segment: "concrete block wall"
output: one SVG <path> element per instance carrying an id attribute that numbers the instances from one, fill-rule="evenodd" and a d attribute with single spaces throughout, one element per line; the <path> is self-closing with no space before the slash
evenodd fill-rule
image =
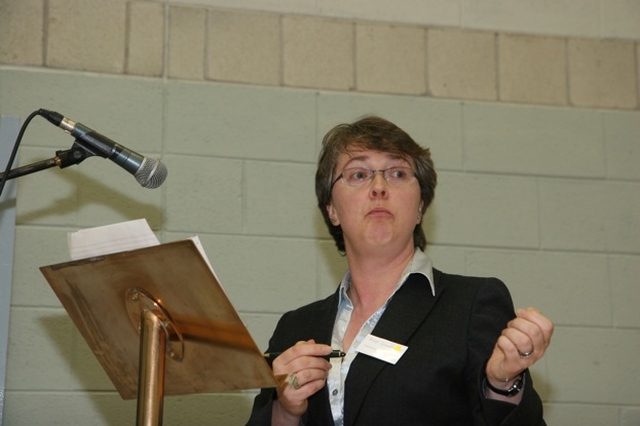
<path id="1" fill-rule="evenodd" d="M 37 268 L 67 260 L 66 235 L 69 231 L 145 217 L 163 242 L 199 235 L 228 295 L 262 349 L 281 313 L 331 293 L 346 268 L 325 230 L 313 196 L 313 175 L 321 136 L 332 126 L 371 112 L 390 118 L 432 150 L 440 183 L 424 225 L 436 268 L 456 273 L 499 276 L 508 284 L 517 306 L 538 306 L 556 322 L 556 335 L 547 357 L 532 369 L 551 425 L 640 425 L 640 315 L 635 303 L 640 296 L 640 25 L 640 4 L 636 1 L 587 0 L 553 2 L 438 0 L 404 2 L 351 0 L 293 1 L 219 0 L 166 1 L 84 0 L 0 0 L 0 114 L 26 116 L 40 107 L 55 110 L 145 155 L 160 157 L 170 170 L 166 183 L 155 191 L 139 187 L 132 177 L 108 161 L 92 158 L 70 169 L 52 169 L 19 179 L 9 348 L 6 389 L 3 425 L 65 424 L 108 425 L 134 424 L 135 402 L 121 400 Z M 255 391 L 166 397 L 165 424 L 245 424 Z M 20 151 L 20 165 L 45 159 L 72 145 L 70 137 L 39 118 L 27 130 Z"/>

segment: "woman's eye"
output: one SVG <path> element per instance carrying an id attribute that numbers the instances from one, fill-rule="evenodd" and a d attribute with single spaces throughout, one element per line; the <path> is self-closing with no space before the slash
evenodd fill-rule
<path id="1" fill-rule="evenodd" d="M 402 170 L 395 170 L 392 175 L 394 177 L 398 179 L 402 179 L 405 175 L 405 172 Z"/>
<path id="2" fill-rule="evenodd" d="M 356 170 L 352 172 L 350 176 L 351 179 L 361 181 L 359 180 L 364 180 L 367 178 L 367 174 L 366 171 L 362 170 Z"/>

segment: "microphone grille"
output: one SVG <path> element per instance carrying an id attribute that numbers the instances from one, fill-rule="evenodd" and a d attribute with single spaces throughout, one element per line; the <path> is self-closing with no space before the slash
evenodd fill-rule
<path id="1" fill-rule="evenodd" d="M 142 187 L 153 189 L 159 187 L 163 183 L 167 176 L 168 172 L 166 166 L 157 159 L 153 158 L 145 157 L 142 162 L 139 168 L 134 175 L 136 179 Z"/>

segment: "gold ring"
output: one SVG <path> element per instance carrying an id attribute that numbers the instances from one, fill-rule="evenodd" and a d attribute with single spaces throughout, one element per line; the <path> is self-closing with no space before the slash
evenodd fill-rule
<path id="1" fill-rule="evenodd" d="M 298 381 L 296 374 L 295 373 L 291 375 L 288 381 L 288 384 L 292 386 L 293 388 L 297 390 L 301 387 Z"/>

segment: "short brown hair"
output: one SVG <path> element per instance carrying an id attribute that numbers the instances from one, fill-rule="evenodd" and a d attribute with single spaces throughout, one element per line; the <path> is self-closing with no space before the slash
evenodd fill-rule
<path id="1" fill-rule="evenodd" d="M 322 147 L 319 157 L 315 180 L 316 193 L 318 205 L 330 233 L 334 239 L 339 251 L 345 252 L 345 245 L 341 227 L 332 224 L 327 211 L 327 206 L 331 201 L 332 184 L 339 155 L 354 149 L 363 149 L 389 153 L 413 162 L 420 187 L 423 204 L 422 216 L 433 200 L 437 177 L 429 149 L 421 147 L 403 130 L 390 121 L 374 116 L 366 116 L 351 124 L 340 124 L 331 129 L 323 138 Z M 426 238 L 419 222 L 413 232 L 414 244 L 424 250 L 426 246 Z"/>

